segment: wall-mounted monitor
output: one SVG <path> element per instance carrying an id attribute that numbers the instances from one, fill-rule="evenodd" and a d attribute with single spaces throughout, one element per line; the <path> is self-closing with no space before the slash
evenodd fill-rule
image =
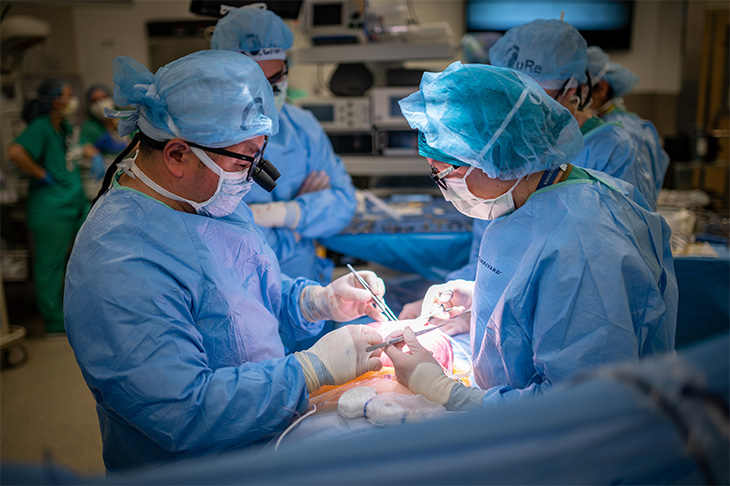
<path id="1" fill-rule="evenodd" d="M 214 17 L 221 17 L 220 10 L 220 5 L 225 5 L 233 7 L 240 7 L 255 3 L 259 3 L 263 0 L 191 0 L 190 11 L 196 14 Z M 303 0 L 267 0 L 262 2 L 267 4 L 267 8 L 284 19 L 296 19 L 299 15 Z"/>
<path id="2" fill-rule="evenodd" d="M 466 27 L 468 32 L 505 32 L 511 28 L 539 18 L 550 19 L 559 19 L 562 11 L 564 14 L 564 20 L 579 30 L 589 45 L 596 45 L 608 50 L 630 49 L 631 43 L 631 34 L 633 19 L 634 1 L 628 0 L 495 0 L 467 0 L 465 8 L 466 18 Z"/>

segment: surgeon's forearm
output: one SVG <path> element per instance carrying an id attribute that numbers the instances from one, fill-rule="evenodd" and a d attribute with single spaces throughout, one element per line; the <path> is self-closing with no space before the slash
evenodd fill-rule
<path id="1" fill-rule="evenodd" d="M 34 179 L 43 179 L 46 175 L 46 170 L 34 161 L 22 145 L 18 144 L 12 144 L 9 148 L 7 154 L 13 164 L 17 166 L 22 173 Z"/>
<path id="2" fill-rule="evenodd" d="M 456 411 L 476 410 L 482 408 L 485 395 L 485 391 L 481 389 L 465 386 L 458 382 L 452 389 L 448 401 L 443 405 L 447 410 Z"/>

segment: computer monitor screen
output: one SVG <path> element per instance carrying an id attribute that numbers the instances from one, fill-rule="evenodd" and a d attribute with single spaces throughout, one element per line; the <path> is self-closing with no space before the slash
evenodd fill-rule
<path id="1" fill-rule="evenodd" d="M 586 40 L 589 46 L 594 45 L 610 50 L 630 48 L 634 1 L 624 0 L 525 0 L 518 1 L 491 0 L 466 0 L 466 26 L 468 32 L 502 32 L 539 18 L 550 19 L 558 19 L 563 12 L 565 21 L 577 28 Z"/>
<path id="2" fill-rule="evenodd" d="M 312 26 L 316 27 L 327 26 L 339 26 L 343 24 L 342 13 L 342 4 L 335 3 L 331 4 L 314 4 L 312 8 Z"/>

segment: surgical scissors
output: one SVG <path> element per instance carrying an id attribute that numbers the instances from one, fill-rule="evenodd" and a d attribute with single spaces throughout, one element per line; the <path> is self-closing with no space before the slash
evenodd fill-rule
<path id="1" fill-rule="evenodd" d="M 369 291 L 375 302 L 385 315 L 390 321 L 398 321 L 397 317 L 384 301 L 375 294 L 364 279 L 360 276 L 350 264 L 346 265 L 350 272 L 354 274 L 358 281 L 365 289 Z"/>

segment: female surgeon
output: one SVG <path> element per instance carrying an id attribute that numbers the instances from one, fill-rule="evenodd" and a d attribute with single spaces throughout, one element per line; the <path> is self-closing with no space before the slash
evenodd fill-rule
<path id="1" fill-rule="evenodd" d="M 63 283 L 67 259 L 75 237 L 88 211 L 89 204 L 83 191 L 82 181 L 78 164 L 66 154 L 73 129 L 67 120 L 76 112 L 78 101 L 67 81 L 50 79 L 40 84 L 34 97 L 24 106 L 23 117 L 29 125 L 8 149 L 8 157 L 21 171 L 31 179 L 26 210 L 28 227 L 33 240 L 33 261 L 35 290 L 38 309 L 43 317 L 46 335 L 50 337 L 64 337 L 63 298 Z"/>
<path id="2" fill-rule="evenodd" d="M 453 410 L 473 408 L 539 394 L 572 375 L 604 364 L 673 351 L 676 322 L 677 288 L 669 243 L 670 229 L 660 216 L 650 211 L 633 186 L 598 171 L 578 168 L 569 163 L 583 148 L 580 130 L 574 117 L 525 74 L 508 69 L 455 62 L 442 73 L 425 73 L 419 90 L 399 102 L 410 125 L 419 131 L 419 151 L 432 167 L 433 177 L 444 195 L 460 212 L 478 219 L 491 220 L 481 241 L 475 282 L 458 280 L 431 287 L 424 298 L 424 309 L 437 303 L 472 310 L 471 347 L 477 388 L 469 388 L 450 380 L 408 328 L 404 334 L 410 353 L 390 345 L 385 350 L 394 363 L 398 380 L 414 391 Z"/>

